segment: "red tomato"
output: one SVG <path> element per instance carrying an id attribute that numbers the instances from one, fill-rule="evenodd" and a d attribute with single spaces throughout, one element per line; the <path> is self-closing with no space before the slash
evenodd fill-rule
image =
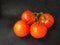
<path id="1" fill-rule="evenodd" d="M 40 22 L 44 23 L 47 27 L 48 28 L 52 27 L 52 26 L 54 23 L 54 19 L 52 15 L 48 13 L 46 13 L 42 14 L 39 18 L 39 22 Z"/>
<path id="2" fill-rule="evenodd" d="M 21 19 L 23 20 L 30 25 L 35 22 L 34 21 L 35 16 L 32 11 L 28 10 L 25 10 L 22 14 Z"/>
<path id="3" fill-rule="evenodd" d="M 35 23 L 31 25 L 30 32 L 33 38 L 38 38 L 36 39 L 43 38 L 47 33 L 47 28 L 44 23 L 43 25 L 42 23 L 40 24 Z"/>
<path id="4" fill-rule="evenodd" d="M 16 35 L 16 36 L 20 37 L 24 37 L 28 35 L 30 30 L 29 31 L 29 27 L 24 21 L 20 20 L 16 22 L 13 28 L 15 30 L 13 30 Z"/>

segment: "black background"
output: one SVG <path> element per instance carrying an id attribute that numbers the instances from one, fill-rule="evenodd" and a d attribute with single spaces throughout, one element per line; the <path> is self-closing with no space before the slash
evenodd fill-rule
<path id="1" fill-rule="evenodd" d="M 0 0 L 0 45 L 60 45 L 60 1 L 58 0 Z M 28 9 L 30 10 L 39 12 L 40 11 L 51 13 L 52 15 L 55 19 L 55 23 L 52 28 L 49 29 L 47 34 L 46 37 L 45 37 L 42 39 L 36 39 L 32 38 L 29 34 L 27 37 L 23 38 L 19 38 L 14 35 L 13 30 L 13 26 L 16 21 L 19 20 L 21 15 L 24 10 L 25 10 Z"/>

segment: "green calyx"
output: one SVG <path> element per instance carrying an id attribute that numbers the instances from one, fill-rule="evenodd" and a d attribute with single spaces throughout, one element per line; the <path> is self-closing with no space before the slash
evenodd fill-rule
<path id="1" fill-rule="evenodd" d="M 49 19 L 48 18 L 47 16 L 43 16 L 43 20 L 44 22 Z"/>

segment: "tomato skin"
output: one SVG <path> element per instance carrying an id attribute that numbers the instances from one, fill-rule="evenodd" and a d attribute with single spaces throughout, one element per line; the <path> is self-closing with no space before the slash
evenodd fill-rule
<path id="1" fill-rule="evenodd" d="M 46 28 L 45 24 L 39 24 L 33 23 L 35 24 L 32 24 L 30 29 L 30 33 L 32 36 L 32 37 L 37 39 L 42 38 L 47 34 L 47 26 Z"/>
<path id="2" fill-rule="evenodd" d="M 47 27 L 48 28 L 52 27 L 52 26 L 54 23 L 54 19 L 52 15 L 48 13 L 46 13 L 42 14 L 39 18 L 39 22 L 44 23 Z M 43 18 L 45 17 L 44 16 L 49 18 L 44 22 Z"/>
<path id="3" fill-rule="evenodd" d="M 35 16 L 32 11 L 28 10 L 25 10 L 22 14 L 21 19 L 23 20 L 30 25 L 35 22 L 34 21 Z M 32 14 L 32 15 L 31 16 L 31 14 Z"/>
<path id="4" fill-rule="evenodd" d="M 29 26 L 22 20 L 20 20 L 16 22 L 13 28 L 15 30 L 13 30 L 16 36 L 20 37 L 24 37 L 28 35 L 30 30 L 29 31 Z"/>

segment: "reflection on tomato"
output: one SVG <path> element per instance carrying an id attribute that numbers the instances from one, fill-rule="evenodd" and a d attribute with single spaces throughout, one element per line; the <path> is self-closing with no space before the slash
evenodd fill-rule
<path id="1" fill-rule="evenodd" d="M 35 22 L 34 21 L 35 16 L 32 11 L 28 10 L 25 10 L 22 14 L 21 19 L 23 20 L 30 25 Z"/>
<path id="2" fill-rule="evenodd" d="M 30 32 L 33 38 L 38 38 L 36 39 L 43 38 L 47 33 L 47 26 L 46 28 L 45 24 L 40 23 L 40 24 L 35 23 L 31 25 Z"/>
<path id="3" fill-rule="evenodd" d="M 30 30 L 29 27 L 24 21 L 20 20 L 16 22 L 13 28 L 14 30 L 14 34 L 15 32 L 16 36 L 20 37 L 24 37 L 28 35 Z"/>
<path id="4" fill-rule="evenodd" d="M 48 28 L 52 27 L 52 26 L 54 23 L 54 19 L 52 15 L 48 13 L 46 13 L 42 14 L 39 18 L 39 22 L 44 23 L 47 27 Z"/>

